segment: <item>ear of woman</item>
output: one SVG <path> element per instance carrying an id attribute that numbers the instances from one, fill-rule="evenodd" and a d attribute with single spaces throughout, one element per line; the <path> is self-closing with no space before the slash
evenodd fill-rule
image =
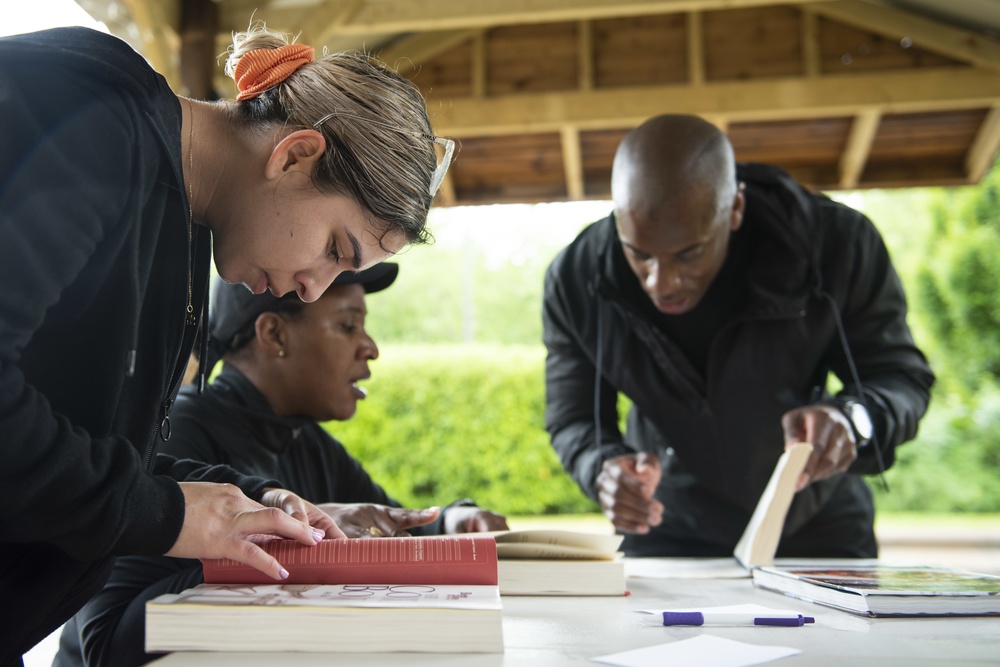
<path id="1" fill-rule="evenodd" d="M 326 146 L 326 140 L 320 132 L 312 129 L 305 129 L 292 132 L 280 140 L 273 149 L 265 167 L 265 176 L 271 181 L 292 172 L 303 172 L 311 176 L 318 162 L 323 158 Z"/>
<path id="2" fill-rule="evenodd" d="M 287 339 L 285 328 L 285 322 L 281 315 L 272 311 L 267 311 L 258 316 L 255 324 L 256 336 L 256 342 L 267 355 L 273 355 L 284 357 L 286 353 Z"/>

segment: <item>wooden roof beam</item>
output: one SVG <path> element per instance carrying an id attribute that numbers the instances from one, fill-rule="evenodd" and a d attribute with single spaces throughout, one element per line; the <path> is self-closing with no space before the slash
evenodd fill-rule
<path id="1" fill-rule="evenodd" d="M 578 86 L 580 90 L 587 91 L 594 89 L 594 64 L 592 23 L 588 21 L 581 21 L 577 23 L 578 29 L 577 45 L 578 49 Z"/>
<path id="2" fill-rule="evenodd" d="M 804 12 L 802 18 L 803 73 L 808 77 L 816 77 L 821 75 L 821 62 L 818 22 L 817 15 L 813 12 Z"/>
<path id="3" fill-rule="evenodd" d="M 616 2 L 612 0 L 477 0 L 473 2 L 457 2 L 453 0 L 383 0 L 366 4 L 350 20 L 342 22 L 332 30 L 338 34 L 376 34 L 493 27 L 499 25 L 512 25 L 553 22 L 563 22 L 681 12 L 766 6 L 777 4 L 779 0 L 625 0 Z M 813 4 L 824 0 L 782 0 L 780 4 L 791 5 Z"/>
<path id="4" fill-rule="evenodd" d="M 854 118 L 845 148 L 840 160 L 839 169 L 840 175 L 839 186 L 844 189 L 852 189 L 857 187 L 866 164 L 878 129 L 882 114 L 877 110 L 870 110 L 862 113 Z"/>
<path id="5" fill-rule="evenodd" d="M 805 10 L 838 22 L 880 34 L 895 39 L 909 38 L 913 45 L 965 62 L 994 71 L 1000 71 L 1000 44 L 974 32 L 960 29 L 902 10 L 855 0 L 835 0 L 810 4 Z"/>
<path id="6" fill-rule="evenodd" d="M 486 97 L 488 89 L 489 59 L 486 30 L 478 30 L 473 38 L 472 47 L 471 80 L 472 95 L 477 98 L 482 98 Z"/>
<path id="7" fill-rule="evenodd" d="M 852 75 L 831 75 L 812 78 L 777 79 L 708 83 L 702 86 L 675 85 L 541 93 L 523 93 L 495 96 L 483 99 L 452 97 L 435 118 L 435 130 L 448 136 L 491 136 L 539 132 L 558 132 L 566 124 L 582 130 L 632 127 L 668 109 L 675 113 L 686 113 L 724 119 L 729 122 L 799 119 L 858 115 L 875 109 L 887 114 L 982 108 L 1000 106 L 1000 77 L 989 71 L 946 67 Z"/>
<path id="8" fill-rule="evenodd" d="M 141 0 L 122 0 L 140 36 L 141 42 L 140 52 L 149 60 L 151 66 L 164 77 L 171 88 L 176 91 L 181 89 L 181 79 L 179 65 L 174 55 L 180 50 L 180 41 L 175 20 L 169 19 L 179 16 L 177 2 L 152 3 Z"/>
<path id="9" fill-rule="evenodd" d="M 566 126 L 561 131 L 562 154 L 567 186 L 567 197 L 572 200 L 581 200 L 585 196 L 583 167 L 582 166 L 582 155 L 580 144 L 579 131 L 574 127 Z"/>
<path id="10" fill-rule="evenodd" d="M 966 173 L 970 182 L 978 182 L 992 165 L 1000 148 L 1000 104 L 991 108 L 980 127 L 967 154 L 965 162 Z"/>
<path id="11" fill-rule="evenodd" d="M 704 38 L 702 16 L 699 11 L 692 11 L 687 14 L 687 42 L 688 64 L 688 75 L 689 83 L 694 86 L 699 86 L 704 84 L 706 80 L 705 71 Z"/>
<path id="12" fill-rule="evenodd" d="M 448 51 L 460 45 L 473 39 L 478 34 L 478 30 L 447 30 L 419 34 L 398 41 L 382 51 L 378 54 L 379 59 L 404 74 L 418 68 L 423 64 Z"/>
<path id="13" fill-rule="evenodd" d="M 365 6 L 367 0 L 339 0 L 335 1 L 322 2 L 302 20 L 301 25 L 310 27 L 303 30 L 301 38 L 297 42 L 311 45 L 318 48 L 325 44 L 333 37 L 340 33 L 343 28 L 350 23 Z"/>

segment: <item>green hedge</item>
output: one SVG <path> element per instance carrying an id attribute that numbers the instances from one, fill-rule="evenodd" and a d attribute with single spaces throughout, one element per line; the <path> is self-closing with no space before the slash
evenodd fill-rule
<path id="1" fill-rule="evenodd" d="M 372 364 L 373 379 L 363 383 L 371 392 L 351 421 L 326 424 L 394 498 L 414 507 L 442 504 L 470 496 L 482 505 L 510 515 L 596 512 L 597 508 L 562 469 L 544 429 L 544 349 L 540 346 L 458 344 L 417 346 L 383 345 L 381 358 Z M 1000 391 L 982 392 L 974 406 L 936 396 L 915 440 L 899 449 L 897 462 L 887 475 L 892 493 L 884 494 L 874 478 L 869 478 L 880 511 L 1000 512 L 1000 463 L 996 441 L 1000 426 Z M 618 405 L 623 415 L 629 403 L 623 398 Z"/>
<path id="2" fill-rule="evenodd" d="M 363 464 L 375 480 L 404 505 L 415 507 L 445 504 L 464 497 L 473 497 L 480 505 L 507 514 L 539 514 L 593 512 L 598 508 L 563 470 L 544 429 L 544 348 L 538 346 L 462 345 L 384 345 L 379 359 L 372 364 L 372 378 L 362 384 L 370 391 L 353 420 L 325 425 Z"/>

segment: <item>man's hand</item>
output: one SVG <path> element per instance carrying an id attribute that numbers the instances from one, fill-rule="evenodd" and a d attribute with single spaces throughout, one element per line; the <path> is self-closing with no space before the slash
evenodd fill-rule
<path id="1" fill-rule="evenodd" d="M 506 530 L 510 530 L 504 516 L 491 511 L 472 506 L 457 506 L 448 508 L 445 512 L 444 525 L 444 533 L 453 534 Z"/>
<path id="2" fill-rule="evenodd" d="M 342 528 L 347 537 L 356 538 L 410 536 L 408 529 L 428 524 L 434 521 L 440 513 L 440 508 L 436 507 L 420 510 L 391 507 L 383 505 L 367 503 L 327 503 L 317 506 Z"/>
<path id="3" fill-rule="evenodd" d="M 327 539 L 339 539 L 347 537 L 330 516 L 316 505 L 285 489 L 273 488 L 265 488 L 260 503 L 268 507 L 274 507 L 282 510 L 293 517 L 323 531 Z"/>
<path id="4" fill-rule="evenodd" d="M 640 453 L 621 456 L 606 460 L 597 479 L 598 491 L 598 498 L 604 514 L 617 528 L 626 532 L 642 534 L 648 533 L 651 526 L 659 525 L 662 521 L 663 505 L 652 497 L 661 479 L 661 470 L 658 458 L 647 452 Z"/>
<path id="5" fill-rule="evenodd" d="M 786 447 L 796 442 L 806 442 L 813 445 L 813 451 L 800 479 L 796 491 L 800 491 L 813 481 L 824 479 L 847 470 L 857 457 L 857 451 L 853 428 L 847 418 L 837 407 L 830 405 L 810 405 L 791 410 L 783 415 L 782 422 Z"/>
<path id="6" fill-rule="evenodd" d="M 234 485 L 199 482 L 195 483 L 179 483 L 185 499 L 185 515 L 181 532 L 173 546 L 165 555 L 180 558 L 228 558 L 251 566 L 278 580 L 288 578 L 288 573 L 276 560 L 246 538 L 255 534 L 271 534 L 293 539 L 308 545 L 316 545 L 324 536 L 324 530 L 312 527 L 278 508 L 270 508 L 249 499 Z M 297 504 L 286 498 L 293 505 Z"/>

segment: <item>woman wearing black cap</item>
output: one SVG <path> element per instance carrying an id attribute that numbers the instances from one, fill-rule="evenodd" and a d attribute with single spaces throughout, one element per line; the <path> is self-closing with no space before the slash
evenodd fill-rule
<path id="1" fill-rule="evenodd" d="M 200 396 L 193 387 L 183 388 L 173 412 L 174 436 L 162 448 L 169 455 L 233 467 L 245 473 L 281 479 L 289 489 L 314 502 L 330 514 L 349 537 L 373 537 L 412 534 L 454 533 L 506 529 L 506 519 L 465 499 L 442 509 L 411 510 L 402 508 L 366 472 L 317 422 L 350 419 L 367 393 L 357 384 L 370 376 L 368 363 L 378 357 L 378 348 L 365 329 L 365 294 L 385 289 L 395 280 L 399 266 L 386 262 L 361 272 L 342 274 L 316 303 L 306 304 L 295 298 L 254 295 L 239 287 L 217 282 L 213 293 L 210 329 L 212 355 L 205 361 L 209 370 L 220 355 L 225 362 L 222 371 Z M 54 667 L 82 665 L 78 636 L 82 639 L 89 665 L 138 666 L 158 657 L 144 653 L 144 602 L 163 593 L 179 592 L 202 582 L 201 562 L 157 557 L 120 557 L 107 586 L 67 625 Z"/>

